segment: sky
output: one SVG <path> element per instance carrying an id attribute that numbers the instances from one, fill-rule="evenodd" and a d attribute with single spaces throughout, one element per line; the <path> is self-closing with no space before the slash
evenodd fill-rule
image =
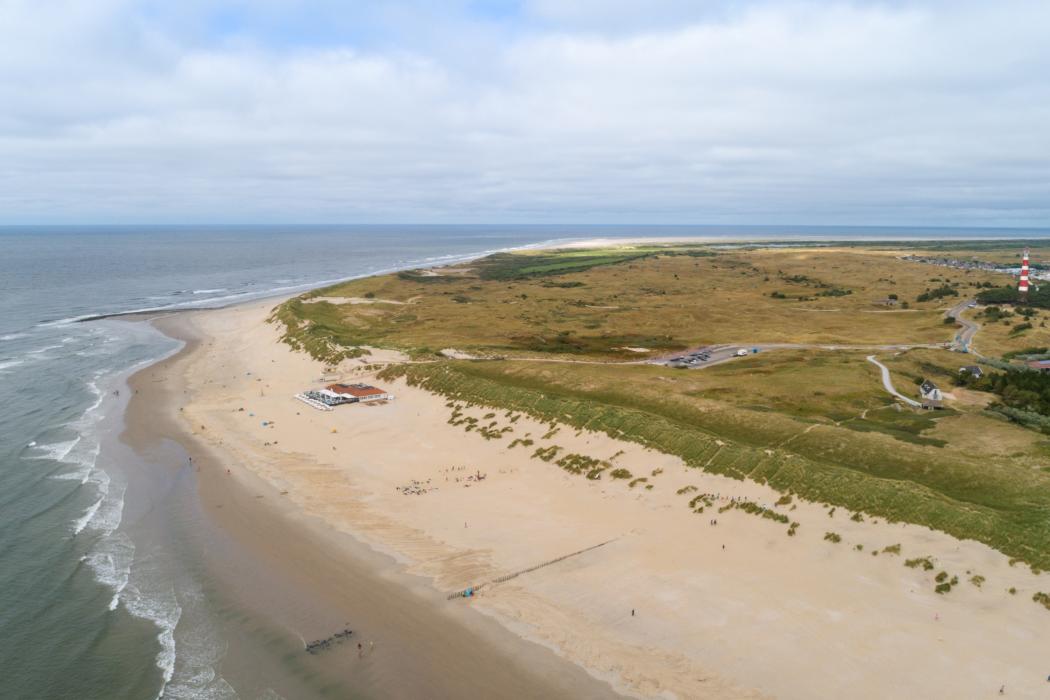
<path id="1" fill-rule="evenodd" d="M 1050 3 L 1043 0 L 852 0 L 448 0 L 300 0 L 0 0 L 0 225 L 46 223 L 583 223 L 994 226 L 1050 227 Z"/>

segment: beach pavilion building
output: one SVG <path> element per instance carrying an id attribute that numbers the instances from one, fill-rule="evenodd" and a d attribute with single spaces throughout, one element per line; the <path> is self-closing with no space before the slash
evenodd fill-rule
<path id="1" fill-rule="evenodd" d="M 360 402 L 364 403 L 376 401 L 386 401 L 394 399 L 393 395 L 382 389 L 372 386 L 360 383 L 356 384 L 345 384 L 337 383 L 326 386 L 326 391 L 330 392 L 336 395 L 347 398 L 347 402 Z"/>

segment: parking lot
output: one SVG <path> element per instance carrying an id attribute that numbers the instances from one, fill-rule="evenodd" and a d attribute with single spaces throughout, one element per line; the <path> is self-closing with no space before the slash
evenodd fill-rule
<path id="1" fill-rule="evenodd" d="M 750 348 L 735 346 L 707 346 L 669 357 L 657 359 L 654 363 L 680 369 L 695 369 L 727 361 L 736 357 L 740 357 L 757 352 L 758 348 Z"/>

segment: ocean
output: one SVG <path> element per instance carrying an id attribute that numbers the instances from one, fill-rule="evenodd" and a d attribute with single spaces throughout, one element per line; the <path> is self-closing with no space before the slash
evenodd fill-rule
<path id="1" fill-rule="evenodd" d="M 399 269 L 452 262 L 495 251 L 589 238 L 703 236 L 738 239 L 1042 238 L 1046 232 L 1009 230 L 763 227 L 379 226 L 127 227 L 7 227 L 0 233 L 0 698 L 280 698 L 278 691 L 223 676 L 223 659 L 245 654 L 221 617 L 237 614 L 235 603 L 223 599 L 200 555 L 206 525 L 197 516 L 183 473 L 145 464 L 120 440 L 127 401 L 126 378 L 134 371 L 176 351 L 179 345 L 146 325 L 107 317 L 133 311 L 209 308 L 294 292 L 343 279 Z M 342 691 L 304 686 L 303 697 L 347 697 Z M 263 630 L 265 620 L 250 623 Z"/>

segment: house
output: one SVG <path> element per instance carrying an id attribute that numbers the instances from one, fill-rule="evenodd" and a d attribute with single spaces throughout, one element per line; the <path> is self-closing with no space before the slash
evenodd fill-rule
<path id="1" fill-rule="evenodd" d="M 327 385 L 326 390 L 340 396 L 347 397 L 348 401 L 353 402 L 366 402 L 392 400 L 394 397 L 386 391 L 376 387 L 364 384 L 344 384 L 338 383 Z"/>
<path id="2" fill-rule="evenodd" d="M 978 366 L 965 366 L 959 368 L 959 374 L 967 374 L 974 379 L 980 379 L 983 375 L 983 370 Z"/>
<path id="3" fill-rule="evenodd" d="M 924 379 L 920 386 L 920 394 L 921 398 L 939 401 L 943 399 L 943 395 L 940 389 L 930 381 L 928 379 Z"/>
<path id="4" fill-rule="evenodd" d="M 923 408 L 930 409 L 938 409 L 943 407 L 943 394 L 939 388 L 926 378 L 919 387 L 921 400 L 921 404 Z"/>
<path id="5" fill-rule="evenodd" d="M 1034 360 L 1026 362 L 1026 365 L 1031 369 L 1044 373 L 1050 373 L 1050 360 Z"/>

